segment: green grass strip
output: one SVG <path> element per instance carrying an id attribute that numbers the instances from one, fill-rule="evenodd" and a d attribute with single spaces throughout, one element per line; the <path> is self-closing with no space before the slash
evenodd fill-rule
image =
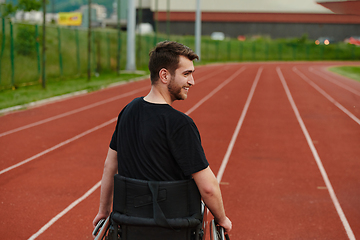
<path id="1" fill-rule="evenodd" d="M 337 67 L 333 67 L 329 68 L 329 70 L 340 75 L 353 79 L 360 82 L 360 66 L 341 66 Z"/>
<path id="2" fill-rule="evenodd" d="M 148 75 L 147 73 L 141 73 L 137 74 L 131 73 L 121 73 L 119 77 L 115 74 L 103 74 L 98 77 L 92 77 L 90 82 L 87 79 L 87 77 L 82 77 L 70 79 L 62 80 L 56 80 L 48 81 L 46 89 L 43 89 L 41 83 L 36 83 L 32 85 L 24 86 L 20 87 L 16 89 L 7 89 L 0 91 L 0 109 L 3 109 L 15 106 L 22 105 L 56 96 L 60 96 L 66 94 L 84 90 L 88 92 L 96 91 L 109 85 L 114 83 L 123 82 L 144 76 L 144 77 Z"/>

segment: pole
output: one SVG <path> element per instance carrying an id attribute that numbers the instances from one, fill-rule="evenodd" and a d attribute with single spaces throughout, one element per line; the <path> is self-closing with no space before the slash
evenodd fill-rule
<path id="1" fill-rule="evenodd" d="M 143 20 L 142 19 L 142 0 L 139 0 L 138 13 L 138 46 L 138 53 L 137 51 L 138 57 L 138 67 L 139 65 L 141 69 L 142 67 L 142 38 L 141 25 Z"/>
<path id="2" fill-rule="evenodd" d="M 201 58 L 201 13 L 200 0 L 197 0 L 196 3 L 196 12 L 195 29 L 195 51 L 196 53 L 199 57 L 199 62 Z"/>
<path id="3" fill-rule="evenodd" d="M 154 47 L 157 43 L 157 39 L 158 29 L 158 0 L 155 0 L 155 30 L 154 43 Z"/>
<path id="4" fill-rule="evenodd" d="M 170 0 L 167 0 L 167 14 L 166 19 L 167 17 L 166 24 L 167 40 L 171 41 L 170 40 Z"/>
<path id="5" fill-rule="evenodd" d="M 136 12 L 135 1 L 131 0 L 128 0 L 128 11 L 127 32 L 127 64 L 126 69 L 129 71 L 134 71 L 136 70 L 135 57 L 135 41 L 136 43 L 135 34 L 136 16 Z"/>
<path id="6" fill-rule="evenodd" d="M 118 42 L 117 44 L 118 48 L 117 49 L 117 54 L 116 69 L 117 75 L 120 75 L 120 71 L 121 49 L 121 25 L 120 21 L 121 19 L 120 8 L 121 0 L 117 0 L 117 31 L 118 29 L 117 34 L 118 32 L 117 37 Z"/>

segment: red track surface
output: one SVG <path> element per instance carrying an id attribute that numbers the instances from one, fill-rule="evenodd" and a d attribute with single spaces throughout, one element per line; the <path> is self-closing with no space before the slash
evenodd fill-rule
<path id="1" fill-rule="evenodd" d="M 219 173 L 225 206 L 234 228 L 230 235 L 231 239 L 329 239 L 340 240 L 360 238 L 360 160 L 360 83 L 326 72 L 326 66 L 346 63 L 269 63 L 217 65 L 198 67 L 195 76 L 196 86 L 190 89 L 188 100 L 174 103 L 174 107 L 190 115 L 198 125 L 207 157 L 214 172 L 218 172 L 223 161 L 227 164 L 224 172 Z M 92 221 L 98 209 L 99 195 L 98 183 L 101 179 L 103 165 L 118 112 L 134 97 L 143 96 L 149 91 L 149 79 L 115 87 L 31 109 L 0 116 L 0 204 L 1 214 L 0 233 L 1 239 L 91 239 Z"/>

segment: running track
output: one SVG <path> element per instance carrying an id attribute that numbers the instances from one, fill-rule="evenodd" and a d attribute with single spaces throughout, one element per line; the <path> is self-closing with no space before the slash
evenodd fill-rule
<path id="1" fill-rule="evenodd" d="M 186 101 L 176 102 L 173 106 L 191 116 L 198 125 L 207 157 L 221 185 L 226 210 L 233 223 L 232 239 L 285 239 L 316 239 L 353 240 L 360 237 L 360 83 L 327 72 L 326 67 L 343 63 L 265 63 L 214 65 L 198 67 L 195 76 L 196 85 L 192 88 Z M 118 112 L 133 98 L 146 95 L 149 89 L 149 80 L 142 80 L 34 108 L 5 115 L 0 117 L 0 205 L 1 212 L 0 239 L 91 239 L 92 221 L 98 209 L 100 183 L 104 161 Z"/>

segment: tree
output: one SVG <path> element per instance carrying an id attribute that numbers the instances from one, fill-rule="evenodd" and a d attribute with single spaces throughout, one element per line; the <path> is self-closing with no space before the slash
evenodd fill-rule
<path id="1" fill-rule="evenodd" d="M 9 16 L 10 15 L 14 14 L 17 10 L 21 10 L 25 12 L 28 12 L 33 10 L 38 11 L 42 7 L 42 3 L 41 0 L 19 0 L 17 5 L 15 5 L 11 2 L 7 3 L 4 4 L 3 11 L 1 15 L 1 17 L 5 18 Z"/>
<path id="2" fill-rule="evenodd" d="M 3 8 L 3 12 L 1 14 L 2 17 L 5 18 L 9 16 L 10 15 L 11 15 L 17 11 L 17 6 L 14 6 L 12 2 L 8 2 L 10 3 L 6 3 L 2 6 L 4 6 Z"/>
<path id="3" fill-rule="evenodd" d="M 33 10 L 37 11 L 41 8 L 42 4 L 40 0 L 19 0 L 17 7 L 19 10 L 23 10 L 24 12 L 28 12 Z"/>

